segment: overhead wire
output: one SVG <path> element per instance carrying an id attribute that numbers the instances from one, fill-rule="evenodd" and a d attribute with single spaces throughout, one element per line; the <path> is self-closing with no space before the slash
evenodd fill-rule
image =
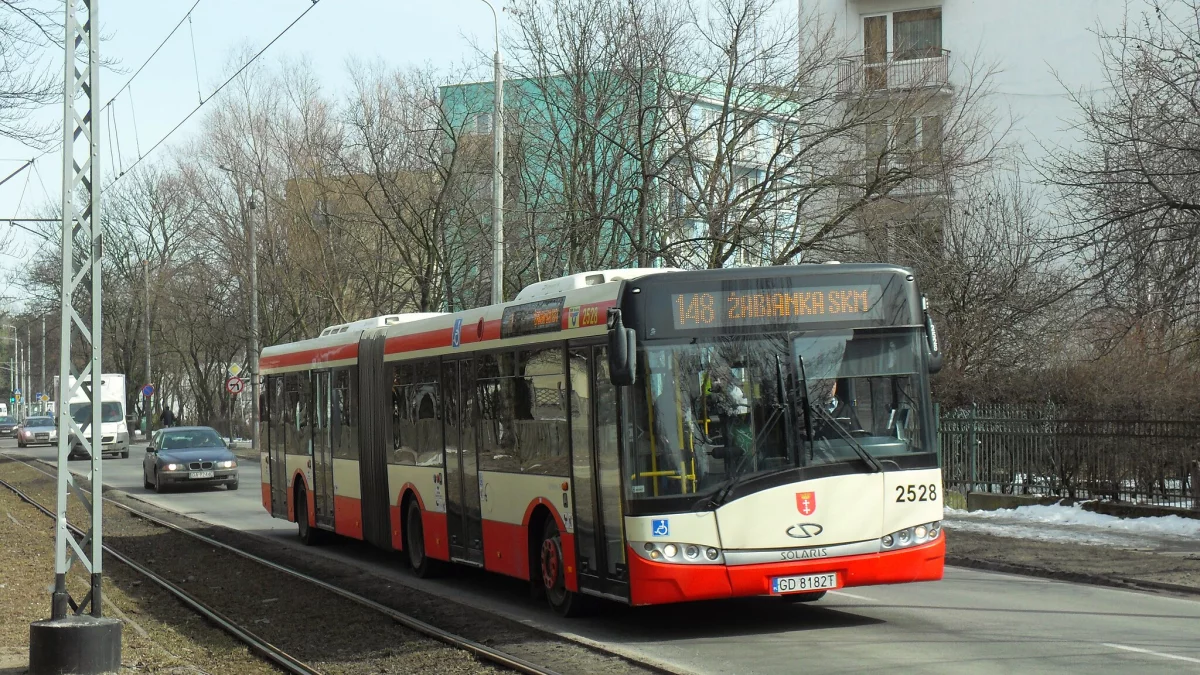
<path id="1" fill-rule="evenodd" d="M 321 0 L 311 0 L 311 4 L 273 38 L 217 87 L 182 119 L 152 146 L 148 149 L 144 155 L 135 161 L 101 190 L 101 195 L 112 187 L 122 176 L 126 174 L 152 153 L 186 123 L 209 101 L 211 100 L 239 76 L 276 42 L 318 5 Z"/>
<path id="2" fill-rule="evenodd" d="M 195 8 L 197 7 L 201 0 L 196 0 L 187 12 L 134 73 L 126 82 L 109 100 L 104 107 L 110 105 L 124 90 L 130 86 L 133 81 L 160 50 L 182 25 L 185 20 L 189 20 Z"/>
<path id="3" fill-rule="evenodd" d="M 200 78 L 198 70 L 198 59 L 195 44 L 194 34 L 192 21 L 190 15 L 188 18 L 189 32 L 191 36 L 191 44 L 193 55 L 193 60 L 198 100 L 202 104 L 204 100 L 201 91 Z"/>
<path id="4" fill-rule="evenodd" d="M 139 158 L 142 156 L 140 145 L 139 132 L 136 117 L 136 108 L 132 95 L 132 87 L 130 86 L 127 90 L 132 119 L 134 127 L 134 133 L 135 145 Z"/>
<path id="5" fill-rule="evenodd" d="M 109 100 L 108 102 L 102 105 L 95 118 L 99 119 L 100 115 L 107 110 L 121 93 L 131 87 L 133 81 L 144 69 L 154 57 L 177 31 L 184 21 L 189 19 L 201 0 L 196 0 L 185 14 L 152 52 Z M 46 149 L 29 161 L 37 170 L 36 162 L 43 157 L 61 149 L 62 143 L 61 138 L 56 144 Z M 45 185 L 39 174 L 39 178 L 45 192 Z M 0 181 L 0 186 L 7 180 Z M 132 97 L 130 96 L 131 106 L 132 110 Z M 110 113 L 110 127 L 112 118 Z M 139 147 L 139 161 L 141 156 Z M 136 120 L 135 122 L 135 135 L 136 133 Z"/>

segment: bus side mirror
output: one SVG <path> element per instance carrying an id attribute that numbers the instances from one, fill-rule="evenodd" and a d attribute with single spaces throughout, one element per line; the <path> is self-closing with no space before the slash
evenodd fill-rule
<path id="1" fill-rule="evenodd" d="M 939 344 L 937 336 L 936 328 L 928 311 L 928 304 L 926 299 L 922 296 L 922 307 L 924 315 L 928 352 L 928 373 L 935 374 L 941 370 L 944 364 L 944 357 Z"/>
<path id="2" fill-rule="evenodd" d="M 636 336 L 634 331 L 625 327 L 623 323 L 621 309 L 610 308 L 607 315 L 608 337 L 608 363 L 611 383 L 617 386 L 628 386 L 634 384 L 636 372 Z"/>

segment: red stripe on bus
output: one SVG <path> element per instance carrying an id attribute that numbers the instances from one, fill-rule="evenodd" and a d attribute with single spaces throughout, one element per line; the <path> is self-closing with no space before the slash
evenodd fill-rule
<path id="1" fill-rule="evenodd" d="M 386 339 L 385 354 L 393 354 L 432 349 L 451 347 L 453 339 L 453 326 L 406 335 L 396 335 Z M 500 340 L 501 320 L 490 320 L 484 322 L 481 336 L 477 321 L 469 324 L 464 322 L 460 329 L 459 345 Z M 615 300 L 604 301 L 579 305 L 579 327 L 584 328 L 607 323 L 606 310 L 617 305 Z M 561 326 L 563 330 L 569 329 L 570 307 L 564 307 L 562 311 Z M 595 308 L 594 322 L 585 323 L 585 310 Z"/>
<path id="2" fill-rule="evenodd" d="M 507 523 L 484 519 L 482 523 L 482 529 L 484 553 L 484 565 L 486 570 L 524 579 L 529 579 L 528 528 L 518 524 Z"/>
<path id="3" fill-rule="evenodd" d="M 260 369 L 280 368 L 299 365 L 316 364 L 332 361 L 356 359 L 358 355 L 358 342 L 347 344 L 288 353 L 265 356 L 260 359 Z"/>
<path id="4" fill-rule="evenodd" d="M 361 500 L 356 498 L 341 496 L 334 494 L 334 516 L 335 532 L 340 535 L 361 540 L 363 536 L 362 527 L 362 515 Z"/>
<path id="5" fill-rule="evenodd" d="M 899 551 L 835 558 L 736 566 L 663 563 L 646 560 L 631 549 L 627 550 L 632 605 L 636 606 L 661 604 L 700 600 L 768 595 L 770 591 L 772 577 L 805 574 L 837 572 L 839 588 L 846 587 L 940 580 L 944 574 L 945 536 L 929 544 Z"/>

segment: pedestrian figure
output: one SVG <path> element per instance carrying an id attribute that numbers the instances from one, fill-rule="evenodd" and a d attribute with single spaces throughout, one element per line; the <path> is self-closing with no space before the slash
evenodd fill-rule
<path id="1" fill-rule="evenodd" d="M 174 415 L 168 406 L 164 406 L 163 410 L 160 416 L 160 422 L 163 427 L 170 427 L 175 425 L 176 420 Z"/>

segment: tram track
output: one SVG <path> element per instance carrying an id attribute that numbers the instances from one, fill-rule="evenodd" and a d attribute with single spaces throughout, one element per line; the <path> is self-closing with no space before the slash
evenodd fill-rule
<path id="1" fill-rule="evenodd" d="M 105 502 L 137 519 L 225 553 L 234 555 L 255 565 L 332 594 L 381 615 L 414 632 L 470 654 L 480 661 L 506 670 L 534 675 L 561 675 L 558 671 L 439 627 L 367 597 L 289 566 L 263 557 L 179 525 L 110 497 L 104 497 Z M 268 642 L 247 628 L 210 607 L 182 588 L 105 544 L 105 551 L 166 590 L 192 609 L 287 672 L 302 673 L 321 672 Z M 52 469 L 53 465 L 43 460 L 25 457 L 7 451 L 4 456 L 49 478 L 55 477 L 53 473 L 36 464 L 44 464 Z M 661 673 L 667 671 L 652 664 L 631 662 L 627 657 L 609 653 L 604 655 L 626 662 L 627 670 Z M 10 482 L 0 479 L 1 484 L 52 518 L 54 514 Z"/>

